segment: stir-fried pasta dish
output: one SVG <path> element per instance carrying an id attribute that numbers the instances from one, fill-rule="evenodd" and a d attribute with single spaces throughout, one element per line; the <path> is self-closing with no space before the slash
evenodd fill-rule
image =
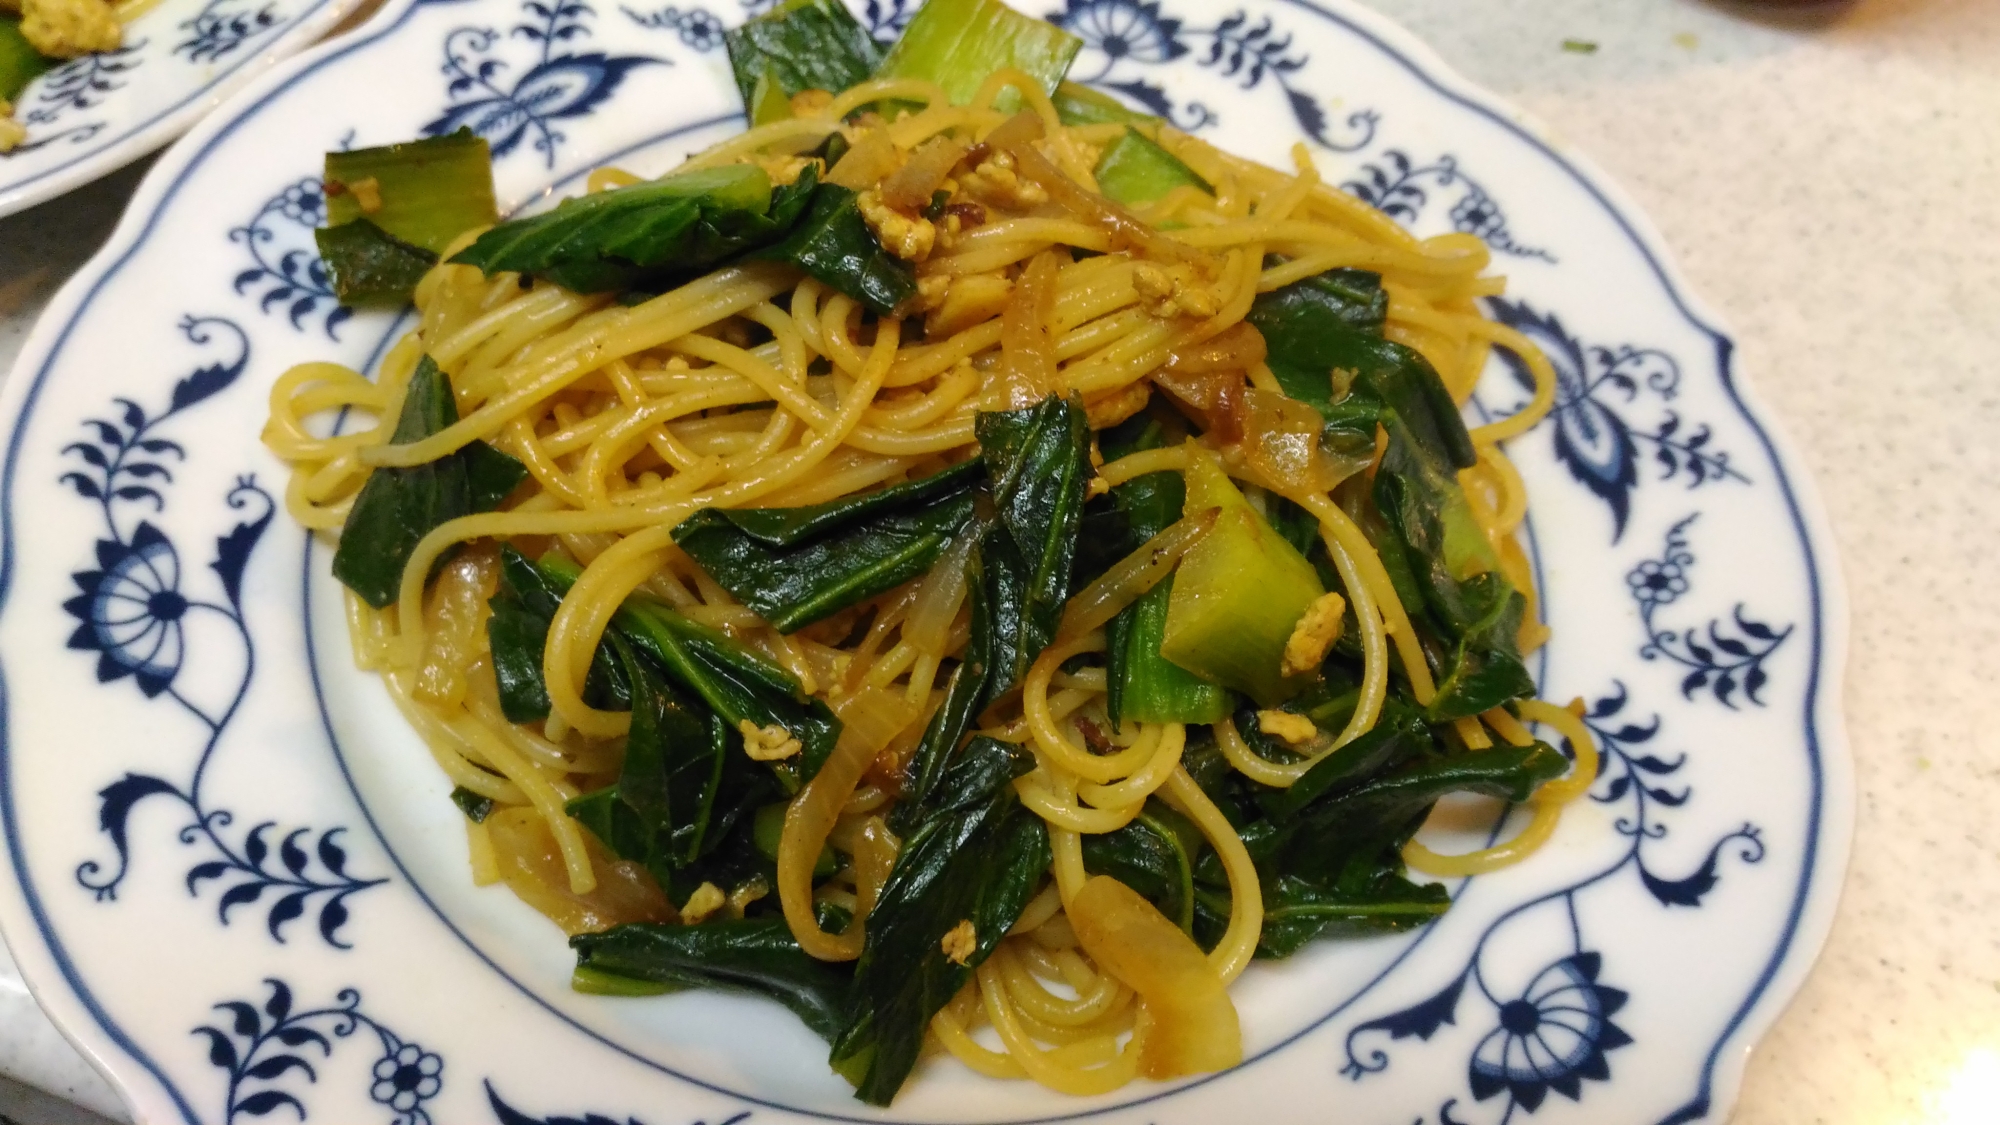
<path id="1" fill-rule="evenodd" d="M 875 44 L 835 0 L 793 0 L 728 37 L 750 127 L 656 180 L 601 168 L 582 194 L 540 214 L 496 223 L 485 142 L 466 134 L 328 156 L 330 219 L 319 244 L 346 300 L 416 310 L 371 377 L 329 362 L 294 367 L 274 386 L 265 443 L 291 466 L 286 509 L 333 544 L 358 663 L 380 677 L 454 788 L 478 884 L 502 884 L 572 937 L 575 989 L 634 999 L 692 987 L 744 990 L 782 1003 L 829 1043 L 831 1064 L 866 1101 L 886 1105 L 927 1056 L 1078 1095 L 1235 1065 L 1244 1036 L 1228 987 L 1254 960 L 1427 924 L 1451 905 L 1442 877 L 1491 871 L 1532 854 L 1596 775 L 1595 749 L 1575 710 L 1539 700 L 1524 658 L 1547 640 L 1519 528 L 1527 497 L 1501 446 L 1549 410 L 1555 376 L 1530 343 L 1480 311 L 1503 287 L 1475 236 L 1417 237 L 1321 178 L 1303 144 L 1285 171 L 1244 160 L 1063 80 L 1076 40 L 987 0 L 930 0 L 895 45 Z M 1517 830 L 1485 851 L 1442 855 L 1413 839 L 1438 800 L 1457 793 L 1525 805 Z M 1535 389 L 1520 413 L 1468 430 L 1459 413 L 1490 360 L 1512 364 Z"/>

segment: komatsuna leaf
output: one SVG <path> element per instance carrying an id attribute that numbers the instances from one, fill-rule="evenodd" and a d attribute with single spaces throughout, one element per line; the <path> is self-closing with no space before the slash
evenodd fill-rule
<path id="1" fill-rule="evenodd" d="M 1436 752 L 1436 742 L 1418 710 L 1394 696 L 1385 699 L 1376 722 L 1371 729 L 1321 759 L 1289 788 L 1264 790 L 1259 797 L 1259 805 L 1273 820 L 1287 821 L 1312 805 L 1341 794 Z M 1239 727 L 1246 738 L 1257 738 L 1244 721 L 1239 712 Z"/>
<path id="2" fill-rule="evenodd" d="M 1485 603 L 1485 612 L 1462 633 L 1443 665 L 1444 673 L 1425 715 L 1434 722 L 1445 722 L 1476 715 L 1511 701 L 1535 694 L 1534 681 L 1518 651 L 1518 637 L 1526 605 L 1524 598 L 1495 573 L 1486 573 L 1465 584 L 1473 593 L 1473 604 Z"/>
<path id="3" fill-rule="evenodd" d="M 668 863 L 678 867 L 692 863 L 739 818 L 769 793 L 758 784 L 747 755 L 732 754 L 733 734 L 713 712 L 671 685 L 620 637 L 610 638 L 632 691 L 632 720 L 617 789 L 619 798 L 651 833 Z M 745 802 L 745 790 L 753 791 Z"/>
<path id="4" fill-rule="evenodd" d="M 815 194 L 818 166 L 808 164 L 796 182 L 774 189 L 767 173 L 753 165 L 739 164 L 679 173 L 656 180 L 564 200 L 551 212 L 499 224 L 452 258 L 452 262 L 477 266 L 489 275 L 507 271 L 527 273 L 580 293 L 606 292 L 695 276 L 730 258 L 777 241 L 791 232 Z"/>
<path id="5" fill-rule="evenodd" d="M 698 987 L 750 992 L 776 1000 L 794 1012 L 814 1032 L 832 1042 L 846 1019 L 851 976 L 846 967 L 813 959 L 799 947 L 783 917 L 712 921 L 690 927 L 638 923 L 622 925 L 602 932 L 576 935 L 571 941 L 579 966 L 622 977 L 682 987 Z"/>
<path id="6" fill-rule="evenodd" d="M 1003 938 L 1037 888 L 1051 858 L 1044 822 L 1020 805 L 1010 782 L 1033 767 L 1033 758 L 1020 748 L 984 737 L 973 739 L 955 758 L 936 789 L 940 803 L 908 837 L 867 921 L 868 939 L 856 968 L 850 1007 L 831 1054 L 834 1068 L 857 1082 L 856 1097 L 871 1104 L 888 1105 L 916 1063 L 931 1017 L 952 998 Z M 947 957 L 940 944 L 962 923 L 971 923 L 974 940 L 973 952 L 961 962 Z"/>
<path id="7" fill-rule="evenodd" d="M 1378 879 L 1359 889 L 1331 888 L 1288 875 L 1263 888 L 1265 904 L 1264 926 L 1259 939 L 1258 956 L 1270 958 L 1286 958 L 1311 941 L 1324 937 L 1355 937 L 1397 932 L 1420 926 L 1441 916 L 1450 906 L 1449 894 L 1443 884 L 1417 884 L 1396 873 L 1382 870 Z"/>
<path id="8" fill-rule="evenodd" d="M 756 88 L 760 80 L 771 83 L 784 99 L 813 88 L 837 94 L 868 79 L 881 61 L 882 49 L 841 0 L 790 0 L 726 33 L 724 39 L 735 82 L 747 109 L 756 109 Z"/>
<path id="9" fill-rule="evenodd" d="M 1448 654 L 1435 668 L 1440 689 L 1426 712 L 1431 721 L 1442 722 L 1475 714 L 1534 692 L 1534 683 L 1519 654 L 1517 638 L 1526 602 L 1498 571 L 1499 563 L 1452 470 L 1434 447 L 1424 446 L 1393 408 L 1382 420 L 1388 443 L 1376 473 L 1373 497 L 1384 527 L 1374 538 L 1384 562 L 1420 629 L 1431 633 Z"/>
<path id="10" fill-rule="evenodd" d="M 879 315 L 890 315 L 916 295 L 916 282 L 911 267 L 884 249 L 860 213 L 857 194 L 849 188 L 820 182 L 813 190 L 807 211 L 780 240 L 755 251 L 750 257 L 792 264 L 814 278 L 862 304 Z"/>
<path id="11" fill-rule="evenodd" d="M 760 727 L 779 726 L 801 742 L 802 753 L 779 764 L 797 784 L 810 780 L 825 761 L 838 739 L 842 724 L 822 700 L 806 695 L 798 681 L 782 668 L 719 631 L 685 617 L 651 599 L 630 597 L 613 618 L 613 627 L 639 651 L 653 660 L 673 679 L 699 696 L 734 736 L 745 721 Z"/>
<path id="12" fill-rule="evenodd" d="M 1534 691 L 1515 640 L 1525 604 L 1498 573 L 1499 564 L 1458 483 L 1457 473 L 1478 461 L 1468 433 L 1442 380 L 1420 354 L 1381 337 L 1387 302 L 1377 274 L 1337 269 L 1260 296 L 1247 317 L 1265 337 L 1270 367 L 1287 393 L 1317 407 L 1328 421 L 1321 440 L 1330 446 L 1373 446 L 1378 426 L 1388 441 L 1376 471 L 1373 500 L 1381 521 L 1363 520 L 1399 595 L 1433 651 L 1444 653 L 1434 670 L 1442 688 L 1427 713 L 1432 722 L 1465 717 Z"/>
<path id="13" fill-rule="evenodd" d="M 1069 590 L 1090 467 L 1088 456 L 1089 428 L 1080 400 L 1051 396 L 1034 407 L 1017 411 L 980 413 L 974 427 L 986 466 L 997 525 L 984 541 L 980 554 L 994 628 L 987 698 L 989 702 L 1017 686 L 1036 657 L 1053 639 Z"/>
<path id="14" fill-rule="evenodd" d="M 316 229 L 314 236 L 319 255 L 331 279 L 336 298 L 344 305 L 359 307 L 398 307 L 410 303 L 417 283 L 438 261 L 436 253 L 397 239 L 364 217 L 340 225 Z"/>
<path id="15" fill-rule="evenodd" d="M 1539 742 L 1523 747 L 1497 747 L 1472 754 L 1432 758 L 1316 802 L 1300 810 L 1252 852 L 1279 863 L 1282 870 L 1337 871 L 1358 854 L 1372 853 L 1390 843 L 1398 847 L 1415 831 L 1436 801 L 1451 793 L 1470 793 L 1515 802 L 1525 801 L 1539 784 L 1565 773 L 1569 760 L 1548 745 Z"/>
<path id="16" fill-rule="evenodd" d="M 862 496 L 810 507 L 779 509 L 702 509 L 673 529 L 674 539 L 714 580 L 782 632 L 791 632 L 889 590 L 928 571 L 970 519 L 981 464 L 975 460 L 923 479 Z"/>
<path id="17" fill-rule="evenodd" d="M 476 440 L 455 452 L 421 466 L 377 468 L 367 479 L 349 511 L 332 564 L 333 575 L 377 609 L 397 601 L 403 571 L 421 537 L 452 519 L 494 508 L 526 475 L 526 468 L 511 457 Z M 429 356 L 424 356 L 411 377 L 391 442 L 402 445 L 433 435 L 459 420 L 450 382 Z"/>
<path id="18" fill-rule="evenodd" d="M 1382 337 L 1388 301 L 1377 274 L 1344 268 L 1308 278 L 1258 297 L 1246 319 L 1266 338 L 1268 365 L 1287 394 L 1316 407 L 1328 422 L 1322 441 L 1340 450 L 1372 446 L 1384 388 L 1395 389 L 1403 414 L 1427 441 L 1434 438 L 1452 463 L 1464 469 L 1477 461 L 1470 439 L 1441 380 L 1418 352 Z"/>
<path id="19" fill-rule="evenodd" d="M 503 712 L 511 723 L 538 722 L 548 716 L 551 706 L 543 676 L 543 660 L 548 630 L 567 586 L 557 584 L 542 569 L 511 545 L 501 547 L 501 583 L 489 602 L 488 635 L 491 656 Z M 592 706 L 607 710 L 626 710 L 629 706 L 628 692 L 621 670 L 615 666 L 610 650 L 600 647 L 585 681 L 584 701 Z"/>
<path id="20" fill-rule="evenodd" d="M 628 598 L 613 618 L 612 627 L 674 680 L 700 697 L 734 733 L 745 720 L 762 727 L 778 725 L 800 740 L 803 753 L 780 764 L 792 784 L 802 784 L 816 774 L 838 739 L 842 724 L 823 701 L 807 695 L 798 680 L 777 664 L 715 629 L 689 619 L 654 600 L 637 594 Z M 566 591 L 578 572 L 573 566 L 546 559 L 537 565 L 558 589 Z"/>
<path id="21" fill-rule="evenodd" d="M 705 508 L 700 512 L 730 524 L 750 538 L 772 547 L 793 547 L 836 532 L 866 525 L 875 518 L 944 501 L 975 486 L 983 478 L 984 462 L 975 457 L 931 475 L 872 492 L 815 505 L 787 508 L 761 509 Z"/>

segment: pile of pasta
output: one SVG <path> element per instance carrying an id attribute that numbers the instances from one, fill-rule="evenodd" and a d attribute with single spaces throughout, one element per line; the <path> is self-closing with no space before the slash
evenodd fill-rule
<path id="1" fill-rule="evenodd" d="M 334 363 L 303 364 L 277 380 L 266 441 L 292 468 L 285 506 L 307 528 L 336 532 L 367 474 L 380 467 L 420 465 L 481 439 L 521 460 L 531 478 L 501 510 L 452 520 L 423 537 L 404 574 L 400 602 L 383 612 L 349 599 L 355 659 L 383 679 L 450 781 L 496 806 L 469 834 L 476 879 L 501 880 L 574 934 L 626 921 L 696 920 L 775 897 L 803 950 L 829 962 L 861 955 L 869 910 L 898 853 L 883 816 L 969 631 L 963 559 L 816 626 L 781 633 L 737 601 L 674 544 L 672 528 L 699 509 L 807 506 L 930 475 L 975 455 L 975 416 L 1057 395 L 1078 397 L 1096 431 L 1172 394 L 1175 357 L 1239 358 L 1242 387 L 1283 394 L 1267 367 L 1240 348 L 1244 318 L 1257 295 L 1339 267 L 1379 272 L 1388 295 L 1387 337 L 1422 353 L 1462 405 L 1499 347 L 1535 380 L 1530 405 L 1472 433 L 1479 463 L 1459 478 L 1510 583 L 1530 597 L 1522 650 L 1541 644 L 1531 568 L 1516 538 L 1528 499 L 1500 444 L 1532 427 L 1551 406 L 1554 373 L 1529 340 L 1482 314 L 1478 301 L 1502 292 L 1480 239 L 1461 233 L 1422 239 L 1321 179 L 1302 144 L 1290 172 L 1271 169 L 1165 128 L 1157 140 L 1215 189 L 1182 189 L 1129 213 L 1098 201 L 1092 166 L 1125 126 L 1065 126 L 1038 87 L 1002 71 L 966 106 L 921 81 L 874 81 L 692 157 L 689 169 L 754 161 L 783 183 L 829 133 L 840 132 L 880 167 L 833 171 L 878 184 L 927 152 L 949 151 L 951 206 L 917 230 L 875 223 L 884 243 L 915 263 L 918 305 L 886 317 L 783 265 L 737 263 L 636 304 L 443 263 L 416 290 L 417 326 L 387 350 L 374 380 Z M 1252 961 L 1264 916 L 1257 870 L 1236 831 L 1182 765 L 1191 732 L 1180 724 L 1107 721 L 1104 624 L 1188 546 L 1174 543 L 1074 595 L 1056 641 L 1035 660 L 1021 688 L 982 715 L 978 733 L 1028 748 L 1037 764 L 1014 788 L 1046 826 L 1054 859 L 1048 880 L 966 988 L 931 1021 L 933 1042 L 978 1072 L 1088 1095 L 1138 1077 L 1156 1021 L 1126 979 L 1085 955 L 1066 907 L 1088 888 L 1081 839 L 1123 827 L 1154 797 L 1197 824 L 1229 875 L 1231 915 L 1206 965 L 1226 985 Z M 637 865 L 614 858 L 564 811 L 564 802 L 616 778 L 630 715 L 586 703 L 588 671 L 613 614 L 636 592 L 766 653 L 843 720 L 839 746 L 789 807 L 774 879 L 670 904 Z M 1226 720 L 1213 733 L 1232 766 L 1260 784 L 1283 787 L 1374 725 L 1393 673 L 1425 704 L 1436 687 L 1408 615 L 1370 541 L 1331 491 L 1239 439 L 1147 450 L 1097 465 L 1093 495 L 1147 473 L 1214 467 L 1302 506 L 1315 519 L 1354 616 L 1366 671 L 1352 718 L 1310 756 L 1283 763 L 1258 755 Z M 543 669 L 553 713 L 541 726 L 507 723 L 498 703 L 485 626 L 503 541 L 534 555 L 557 550 L 582 567 L 550 627 Z M 1467 748 L 1529 743 L 1528 721 L 1548 724 L 1575 748 L 1572 773 L 1537 792 L 1526 826 L 1496 848 L 1451 857 L 1411 843 L 1407 862 L 1437 876 L 1489 871 L 1533 852 L 1596 773 L 1590 737 L 1574 710 L 1532 701 L 1456 724 Z M 419 442 L 390 441 L 404 386 L 426 353 L 450 376 L 461 419 Z M 822 930 L 813 909 L 832 901 L 858 920 L 841 933 Z M 848 861 L 816 888 L 810 869 L 829 841 Z M 592 192 L 638 180 L 608 168 L 590 177 Z M 910 106 L 893 120 L 851 114 L 878 102 Z M 343 411 L 374 419 L 330 433 Z M 1026 114 L 994 108 L 1002 96 L 1022 98 Z"/>

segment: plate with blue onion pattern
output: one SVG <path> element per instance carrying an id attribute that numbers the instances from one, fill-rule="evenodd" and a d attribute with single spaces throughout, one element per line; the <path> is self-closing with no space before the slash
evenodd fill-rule
<path id="1" fill-rule="evenodd" d="M 174 139 L 232 93 L 279 61 L 301 50 L 331 30 L 361 0 L 162 0 L 126 25 L 119 48 L 61 62 L 29 83 L 16 98 L 13 118 L 26 132 L 20 143 L 0 155 L 0 216 L 20 211 L 99 178 Z"/>
<path id="2" fill-rule="evenodd" d="M 1800 465 L 1735 371 L 1731 340 L 1682 283 L 1653 229 L 1603 176 L 1380 17 L 1341 0 L 1037 0 L 1086 44 L 1070 76 L 1241 154 L 1284 167 L 1302 140 L 1325 176 L 1423 235 L 1456 231 L 1483 239 L 1510 285 L 1488 310 L 1547 351 L 1561 382 L 1552 414 L 1510 445 L 1533 503 L 1526 533 L 1555 638 L 1536 661 L 1544 698 L 1582 701 L 1604 763 L 1595 785 L 1531 862 L 1454 884 L 1452 910 L 1405 935 L 1316 944 L 1285 962 L 1254 964 L 1236 987 L 1247 1060 L 1222 1074 L 1074 1100 L 932 1059 L 886 1112 L 861 1106 L 796 1019 L 765 1001 L 698 992 L 633 1002 L 570 991 L 571 956 L 553 927 L 501 888 L 475 889 L 450 788 L 373 677 L 354 669 L 327 553 L 281 513 L 282 466 L 258 443 L 270 385 L 292 363 L 329 358 L 367 371 L 403 325 L 338 305 L 314 251 L 322 152 L 471 128 L 490 140 L 503 208 L 546 204 L 606 162 L 653 174 L 743 127 L 720 33 L 770 0 L 394 0 L 366 26 L 268 73 L 202 122 L 151 170 L 111 242 L 52 303 L 5 388 L 6 458 L 0 485 L 0 799 L 8 868 L 0 924 L 37 997 L 147 1122 L 727 1125 L 842 1121 L 1196 1123 L 1228 1121 L 1643 1125 L 1727 1119 L 1748 1050 L 1800 984 L 1828 930 L 1850 843 L 1853 783 L 1837 705 L 1847 617 L 1829 533 Z M 1525 374 L 1496 358 L 1469 410 L 1495 418 L 1528 401 Z M 915 0 L 854 0 L 861 20 L 887 39 L 911 16 Z"/>

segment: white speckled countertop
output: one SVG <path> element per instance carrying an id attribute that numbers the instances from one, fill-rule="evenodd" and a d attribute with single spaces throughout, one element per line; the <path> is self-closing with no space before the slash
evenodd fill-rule
<path id="1" fill-rule="evenodd" d="M 1988 579 L 2000 543 L 2000 345 L 2000 0 L 1867 0 L 1811 4 L 1730 4 L 1692 0 L 1368 0 L 1418 33 L 1464 72 L 1538 116 L 1623 183 L 1658 223 L 1696 287 L 1734 327 L 1744 371 L 1798 445 L 1832 515 L 1855 613 L 1846 702 L 1860 795 L 1857 846 L 1833 936 L 1812 979 L 1754 1056 L 1734 1121 L 1742 1125 L 1988 1125 L 2000 1117 L 2000 845 L 1988 807 L 2000 794 L 2000 735 L 1974 711 L 2000 661 L 2000 585 Z M 0 224 L 0 372 L 50 294 L 104 237 L 138 179 L 131 170 Z M 116 1116 L 116 1099 L 45 1021 L 0 954 L 0 1072 Z M 37 1119 L 0 1094 L 0 1114 Z M 1595 52 L 1564 48 L 1565 39 L 1597 44 Z"/>

